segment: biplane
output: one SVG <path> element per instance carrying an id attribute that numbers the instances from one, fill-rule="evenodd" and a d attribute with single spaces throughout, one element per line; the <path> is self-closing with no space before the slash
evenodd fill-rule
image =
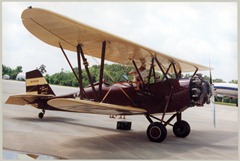
<path id="1" fill-rule="evenodd" d="M 151 142 L 161 142 L 166 138 L 167 134 L 166 126 L 172 126 L 174 134 L 178 137 L 183 138 L 188 136 L 190 132 L 190 125 L 182 119 L 182 114 L 187 108 L 197 106 L 204 106 L 204 104 L 209 103 L 212 95 L 211 84 L 196 72 L 201 71 L 210 70 L 210 68 L 205 66 L 179 59 L 151 49 L 125 39 L 76 21 L 53 12 L 43 9 L 30 7 L 23 11 L 21 18 L 23 23 L 27 30 L 39 39 L 48 44 L 61 49 L 61 51 L 75 76 L 79 84 L 79 92 L 62 96 L 56 96 L 44 78 L 38 70 L 34 70 L 26 73 L 26 93 L 17 95 L 10 96 L 6 102 L 8 104 L 25 105 L 29 105 L 41 110 L 39 114 L 39 118 L 43 118 L 45 114 L 46 110 L 54 110 L 96 114 L 117 115 L 144 115 L 150 124 L 147 129 L 147 136 Z M 139 75 L 140 89 L 136 90 L 136 84 L 125 77 L 126 81 L 116 82 L 109 85 L 104 80 L 104 68 L 105 60 L 116 63 L 134 67 L 135 71 Z M 91 74 L 89 70 L 89 64 L 86 55 L 101 59 L 99 74 L 99 82 L 93 82 Z M 73 67 L 66 53 L 66 50 L 72 51 L 76 53 L 76 60 L 78 64 L 78 72 L 74 71 Z M 89 82 L 89 87 L 83 87 L 82 78 L 83 67 L 86 70 Z M 141 75 L 140 66 L 146 67 L 149 71 L 146 78 Z M 182 78 L 182 72 L 192 72 L 192 76 L 188 79 Z M 166 119 L 166 114 L 170 114 L 170 118 Z M 161 73 L 161 77 L 156 78 L 158 73 Z M 176 123 L 171 123 L 176 117 Z M 159 118 L 155 114 L 161 114 Z"/>

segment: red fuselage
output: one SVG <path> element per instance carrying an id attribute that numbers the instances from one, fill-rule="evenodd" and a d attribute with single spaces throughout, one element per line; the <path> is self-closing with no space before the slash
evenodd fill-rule
<path id="1" fill-rule="evenodd" d="M 156 83 L 145 85 L 144 89 L 137 91 L 130 83 L 124 82 L 116 83 L 110 86 L 110 85 L 103 84 L 102 89 L 101 95 L 99 100 L 104 100 L 101 102 L 112 104 L 142 108 L 147 110 L 149 114 L 156 113 L 160 113 L 164 112 L 165 107 L 170 95 L 172 89 L 173 91 L 170 103 L 168 107 L 166 112 L 182 111 L 189 107 L 191 99 L 189 89 L 190 79 L 179 79 L 181 80 L 174 79 L 170 79 L 167 81 L 163 81 Z M 86 92 L 85 99 L 94 99 L 93 91 L 91 87 L 88 87 L 84 89 Z M 99 91 L 98 85 L 94 85 L 97 92 Z"/>

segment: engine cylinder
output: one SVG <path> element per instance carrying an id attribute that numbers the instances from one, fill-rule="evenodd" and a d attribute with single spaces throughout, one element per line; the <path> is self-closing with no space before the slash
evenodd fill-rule
<path id="1" fill-rule="evenodd" d="M 191 102 L 190 101 L 190 106 L 202 106 L 206 103 L 209 104 L 210 102 L 211 92 L 209 82 L 205 80 L 204 79 L 201 75 L 197 74 L 191 78 L 189 86 Z"/>

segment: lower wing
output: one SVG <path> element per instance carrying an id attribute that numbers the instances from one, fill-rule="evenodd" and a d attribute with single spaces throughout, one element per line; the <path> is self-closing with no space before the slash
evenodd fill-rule
<path id="1" fill-rule="evenodd" d="M 81 100 L 66 98 L 59 98 L 57 99 L 52 99 L 47 102 L 49 105 L 54 107 L 58 109 L 72 112 L 87 113 L 98 114 L 117 115 L 130 115 L 143 114 L 147 112 L 145 109 L 131 107 L 129 106 L 123 106 L 110 104 L 104 103 L 95 102 L 91 101 Z"/>

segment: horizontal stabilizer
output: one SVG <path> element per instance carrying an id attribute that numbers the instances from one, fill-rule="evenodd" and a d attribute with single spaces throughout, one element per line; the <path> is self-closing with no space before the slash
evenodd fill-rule
<path id="1" fill-rule="evenodd" d="M 5 103 L 8 104 L 21 105 L 34 104 L 41 99 L 48 99 L 54 96 L 52 95 L 48 95 L 32 94 L 20 94 L 18 95 L 14 95 L 9 97 Z"/>
<path id="2" fill-rule="evenodd" d="M 72 99 L 60 98 L 58 99 L 54 99 L 50 100 L 47 102 L 49 105 L 62 110 L 74 112 L 85 113 L 99 114 L 116 115 L 128 115 L 143 114 L 147 112 L 145 109 L 131 107 L 129 106 L 123 106 L 97 102 L 82 100 L 76 99 Z"/>

